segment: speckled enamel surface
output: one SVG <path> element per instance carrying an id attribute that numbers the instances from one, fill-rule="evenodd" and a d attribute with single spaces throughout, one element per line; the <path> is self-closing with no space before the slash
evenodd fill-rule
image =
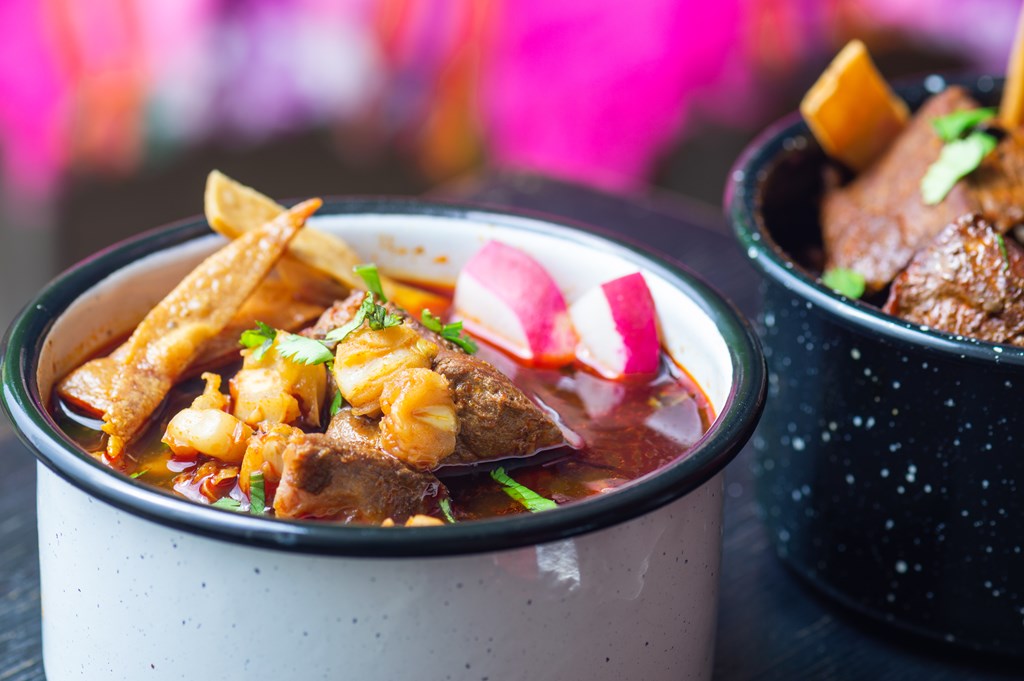
<path id="1" fill-rule="evenodd" d="M 710 679 L 721 540 L 722 475 L 681 499 L 639 519 L 569 540 L 511 551 L 455 557 L 387 560 L 313 556 L 254 548 L 211 540 L 146 521 L 93 499 L 40 465 L 38 480 L 40 553 L 45 667 L 48 679 L 170 680 L 329 679 L 426 679 L 478 681 L 518 678 L 572 680 Z"/>
<path id="2" fill-rule="evenodd" d="M 753 440 L 757 454 L 754 471 L 761 510 L 778 554 L 805 579 L 845 605 L 880 620 L 941 641 L 976 649 L 1024 656 L 1024 415 L 1018 407 L 1024 382 L 1024 349 L 985 343 L 910 324 L 828 290 L 783 249 L 820 248 L 817 208 L 824 157 L 796 114 L 763 134 L 736 163 L 725 200 L 735 231 L 748 257 L 765 278 L 760 333 L 770 374 L 766 411 Z M 900 91 L 912 106 L 947 86 L 946 78 L 931 76 Z M 1001 80 L 984 77 L 958 80 L 984 102 L 997 102 Z"/>
<path id="3" fill-rule="evenodd" d="M 1024 371 L 981 365 L 896 348 L 879 337 L 853 332 L 829 320 L 820 310 L 775 285 L 766 290 L 762 328 L 769 373 L 769 396 L 764 417 L 754 437 L 759 499 L 778 552 L 811 580 L 854 604 L 909 627 L 927 630 L 947 640 L 996 649 L 1018 650 L 1024 643 L 1024 435 L 1019 426 L 1024 418 L 1013 410 L 1024 384 Z"/>

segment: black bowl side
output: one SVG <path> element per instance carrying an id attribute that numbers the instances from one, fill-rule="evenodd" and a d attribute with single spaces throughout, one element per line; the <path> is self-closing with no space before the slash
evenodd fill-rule
<path id="1" fill-rule="evenodd" d="M 45 408 L 46 397 L 40 394 L 35 374 L 47 332 L 55 319 L 86 289 L 138 258 L 209 233 L 205 220 L 198 218 L 136 236 L 91 257 L 57 277 L 24 309 L 8 331 L 3 352 L 1 400 L 21 439 L 44 465 L 80 489 L 120 509 L 168 526 L 214 538 L 279 550 L 332 555 L 380 557 L 417 557 L 489 552 L 555 541 L 604 528 L 655 510 L 703 485 L 732 460 L 749 438 L 764 406 L 765 368 L 758 341 L 748 325 L 731 305 L 684 267 L 603 232 L 521 214 L 499 213 L 467 206 L 394 199 L 337 199 L 326 201 L 320 214 L 434 215 L 514 227 L 570 240 L 601 252 L 611 252 L 662 277 L 691 297 L 716 324 L 729 348 L 734 377 L 727 402 L 715 424 L 685 457 L 610 494 L 542 513 L 427 528 L 394 529 L 258 518 L 198 505 L 114 472 L 81 451 L 57 426 Z"/>
<path id="2" fill-rule="evenodd" d="M 769 401 L 753 442 L 757 454 L 754 469 L 759 503 L 777 553 L 808 581 L 847 606 L 913 632 L 979 650 L 1024 655 L 1024 494 L 1024 458 L 1020 453 L 1024 416 L 1010 407 L 1024 382 L 1024 349 L 994 345 L 919 327 L 830 291 L 790 255 L 818 239 L 817 208 L 824 157 L 804 124 L 794 115 L 756 139 L 735 166 L 726 194 L 726 209 L 737 238 L 765 280 L 759 330 L 769 368 Z M 990 103 L 998 94 L 999 80 L 985 77 L 956 81 Z M 913 107 L 945 83 L 939 77 L 900 90 Z"/>

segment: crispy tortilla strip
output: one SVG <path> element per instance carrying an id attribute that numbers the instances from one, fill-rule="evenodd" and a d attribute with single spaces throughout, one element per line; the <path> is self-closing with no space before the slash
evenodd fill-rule
<path id="1" fill-rule="evenodd" d="M 326 305 L 306 301 L 295 281 L 284 281 L 271 275 L 261 283 L 223 330 L 207 342 L 199 355 L 188 368 L 184 376 L 198 375 L 201 371 L 220 365 L 232 355 L 236 357 L 239 349 L 239 337 L 244 330 L 254 327 L 257 319 L 276 329 L 296 331 L 321 314 Z M 125 341 L 109 355 L 91 360 L 69 373 L 56 387 L 57 393 L 64 401 L 100 417 L 110 408 L 113 384 L 127 354 L 128 345 Z"/>
<path id="2" fill-rule="evenodd" d="M 149 312 L 130 337 L 123 367 L 114 382 L 110 407 L 105 413 L 103 430 L 110 435 L 107 447 L 107 455 L 115 459 L 120 455 L 128 441 L 136 434 L 209 340 L 223 329 L 281 256 L 306 219 L 323 204 L 318 198 L 302 203 L 260 228 L 233 241 L 209 257 L 185 277 L 179 285 Z"/>
<path id="3" fill-rule="evenodd" d="M 94 359 L 73 370 L 55 387 L 60 398 L 77 407 L 100 417 L 111 407 L 110 393 L 128 350 L 127 343 L 123 343 L 107 356 Z"/>
<path id="4" fill-rule="evenodd" d="M 291 331 L 302 328 L 316 313 L 317 309 L 322 312 L 325 306 L 308 302 L 297 298 L 295 289 L 281 280 L 267 280 L 245 302 L 242 307 L 223 329 L 206 344 L 200 354 L 189 368 L 189 373 L 197 373 L 223 363 L 224 358 L 234 355 L 237 360 L 240 347 L 239 339 L 243 331 L 255 327 L 258 320 L 276 329 Z"/>
<path id="5" fill-rule="evenodd" d="M 1024 121 L 1024 7 L 1018 17 L 1016 33 L 1011 53 L 1008 61 L 1006 78 L 999 113 L 1000 121 L 1006 129 L 1013 130 L 1021 126 Z"/>
<path id="6" fill-rule="evenodd" d="M 204 200 L 205 215 L 212 229 L 232 240 L 273 219 L 286 209 L 268 197 L 214 170 L 208 176 Z M 352 271 L 355 266 L 365 261 L 339 237 L 310 228 L 301 232 L 289 246 L 289 254 L 333 278 L 350 289 L 366 290 L 365 283 Z M 448 307 L 448 300 L 434 293 L 400 283 L 381 275 L 382 286 L 386 295 L 417 318 L 426 307 L 438 315 Z"/>
<path id="7" fill-rule="evenodd" d="M 903 129 L 909 118 L 909 108 L 892 90 L 876 68 L 864 44 L 858 40 L 853 40 L 844 47 L 806 94 L 800 104 L 800 110 L 811 131 L 826 153 L 856 171 L 865 169 L 886 150 Z"/>

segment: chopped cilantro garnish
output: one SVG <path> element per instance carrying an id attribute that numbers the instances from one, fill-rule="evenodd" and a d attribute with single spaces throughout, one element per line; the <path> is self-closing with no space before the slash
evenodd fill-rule
<path id="1" fill-rule="evenodd" d="M 1010 271 L 1010 262 L 1007 248 L 1003 234 L 997 234 L 996 238 L 1002 255 L 1004 266 L 1005 271 Z"/>
<path id="2" fill-rule="evenodd" d="M 260 360 L 273 343 L 276 336 L 276 330 L 272 328 L 260 321 L 256 321 L 257 328 L 243 331 L 240 338 L 240 343 L 247 348 L 256 348 L 252 356 L 257 360 Z"/>
<path id="3" fill-rule="evenodd" d="M 957 111 L 932 120 L 933 127 L 938 135 L 943 141 L 948 142 L 956 140 L 975 127 L 997 115 L 997 108 L 979 108 L 975 109 Z"/>
<path id="4" fill-rule="evenodd" d="M 447 340 L 456 344 L 466 352 L 470 354 L 477 352 L 478 348 L 477 344 L 469 337 L 461 333 L 464 324 L 460 321 L 447 324 L 443 324 L 439 318 L 432 314 L 429 309 L 424 309 L 421 315 L 421 321 L 426 328 L 437 333 Z"/>
<path id="5" fill-rule="evenodd" d="M 331 403 L 329 412 L 332 418 L 340 411 L 343 401 L 340 391 L 335 393 Z"/>
<path id="6" fill-rule="evenodd" d="M 141 469 L 130 474 L 131 479 L 136 479 L 147 473 L 150 469 Z"/>
<path id="7" fill-rule="evenodd" d="M 938 204 L 944 199 L 960 179 L 977 169 L 985 158 L 998 144 L 997 138 L 991 134 L 975 129 L 982 123 L 996 116 L 996 108 L 982 108 L 955 112 L 932 120 L 932 124 L 937 134 L 945 143 L 937 160 L 929 166 L 920 184 L 923 201 L 928 205 Z"/>
<path id="8" fill-rule="evenodd" d="M 930 165 L 921 181 L 921 191 L 924 202 L 929 205 L 939 204 L 958 181 L 979 167 L 985 156 L 997 146 L 998 140 L 990 134 L 975 131 L 963 139 L 957 139 L 948 143 L 942 148 L 939 158 Z"/>
<path id="9" fill-rule="evenodd" d="M 326 342 L 340 342 L 366 322 L 371 330 L 379 330 L 403 324 L 403 320 L 401 316 L 389 313 L 385 307 L 377 303 L 375 299 L 376 294 L 371 291 L 364 298 L 359 308 L 351 320 L 342 326 L 329 332 L 325 338 Z"/>
<path id="10" fill-rule="evenodd" d="M 366 284 L 369 291 L 377 296 L 381 303 L 386 303 L 387 299 L 383 291 L 382 285 L 376 265 L 371 263 L 357 265 L 353 268 L 355 273 L 361 277 Z"/>
<path id="11" fill-rule="evenodd" d="M 239 501 L 229 497 L 224 497 L 211 504 L 214 507 L 235 511 L 239 511 L 241 504 Z"/>
<path id="12" fill-rule="evenodd" d="M 500 467 L 491 471 L 490 476 L 501 485 L 506 494 L 521 504 L 531 512 L 537 512 L 551 509 L 557 507 L 556 502 L 541 496 L 532 490 L 518 483 L 507 475 L 503 467 Z"/>
<path id="13" fill-rule="evenodd" d="M 455 523 L 457 522 L 452 514 L 451 509 L 450 499 L 446 497 L 440 500 L 439 505 L 444 516 L 448 523 Z"/>
<path id="14" fill-rule="evenodd" d="M 373 305 L 372 294 L 368 294 L 364 298 L 362 303 L 351 320 L 342 326 L 333 330 L 326 335 L 325 340 L 329 342 L 338 342 L 342 341 L 351 333 L 360 327 L 363 323 L 366 317 L 368 305 Z"/>
<path id="15" fill-rule="evenodd" d="M 849 298 L 856 299 L 860 298 L 865 292 L 865 278 L 857 272 L 846 268 L 833 268 L 823 273 L 821 280 L 824 285 L 841 294 Z"/>
<path id="16" fill-rule="evenodd" d="M 404 322 L 401 316 L 389 313 L 385 307 L 376 304 L 372 304 L 372 309 L 367 313 L 366 318 L 367 323 L 370 329 L 375 330 L 380 330 L 400 325 Z M 372 301 L 372 295 L 367 297 L 373 302 Z"/>
<path id="17" fill-rule="evenodd" d="M 265 514 L 265 495 L 264 478 L 262 472 L 251 472 L 249 477 L 250 493 L 250 514 L 258 516 Z"/>
<path id="18" fill-rule="evenodd" d="M 279 355 L 300 364 L 311 365 L 326 363 L 330 366 L 335 356 L 329 348 L 320 341 L 294 334 L 286 334 L 279 342 L 277 351 Z"/>

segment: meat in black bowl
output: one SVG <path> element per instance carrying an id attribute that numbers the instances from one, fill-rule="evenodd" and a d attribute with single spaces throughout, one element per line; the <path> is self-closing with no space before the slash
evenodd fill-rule
<path id="1" fill-rule="evenodd" d="M 975 175 L 957 183 L 938 207 L 918 199 L 921 175 L 941 152 L 929 122 L 911 119 L 900 140 L 919 135 L 902 158 L 884 157 L 892 166 L 887 172 L 880 161 L 851 181 L 849 172 L 829 160 L 802 119 L 794 114 L 763 133 L 736 163 L 726 191 L 725 206 L 737 238 L 764 280 L 759 328 L 769 368 L 769 400 L 755 439 L 758 500 L 778 555 L 808 582 L 848 607 L 917 634 L 975 649 L 1020 655 L 1024 649 L 1024 461 L 1020 450 L 1024 418 L 1013 406 L 1024 382 L 1024 350 L 1019 344 L 1021 251 L 1011 235 L 1021 216 L 1012 196 L 1022 185 L 997 186 L 986 177 L 986 164 L 1003 166 L 1002 182 L 1018 167 L 995 152 Z M 997 103 L 1003 81 L 988 76 L 955 80 L 932 76 L 897 89 L 912 111 L 969 95 L 986 107 Z M 832 267 L 858 270 L 865 297 L 856 299 L 822 283 L 821 274 Z"/>

